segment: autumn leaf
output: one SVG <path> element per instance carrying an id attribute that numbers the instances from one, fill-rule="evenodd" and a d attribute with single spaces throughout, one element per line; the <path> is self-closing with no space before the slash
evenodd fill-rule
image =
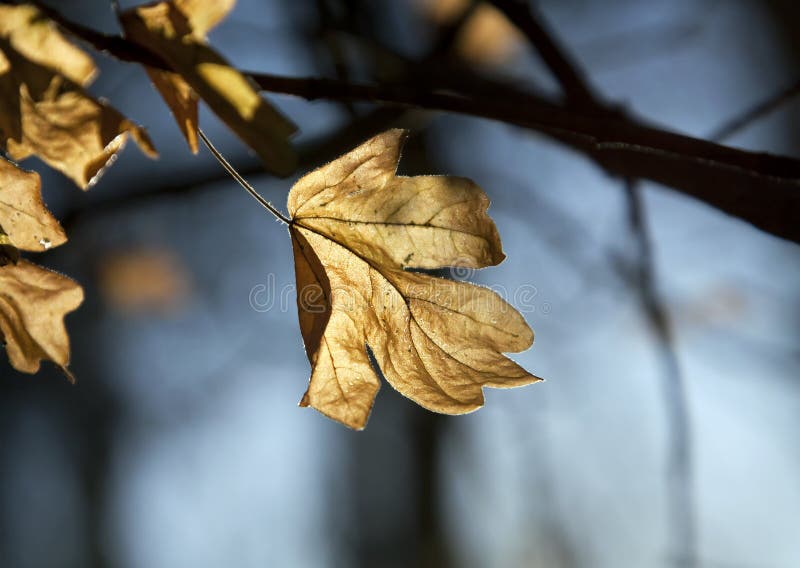
<path id="1" fill-rule="evenodd" d="M 248 145 L 252 148 L 271 171 L 284 175 L 294 170 L 297 159 L 288 139 L 296 130 L 296 126 L 263 99 L 245 76 L 229 65 L 225 59 L 207 44 L 205 36 L 233 7 L 234 0 L 172 0 L 137 7 L 121 13 L 121 22 L 128 38 L 161 57 L 176 73 L 147 69 L 149 76 L 171 110 L 192 151 L 197 153 L 197 108 L 198 96 Z"/>
<path id="2" fill-rule="evenodd" d="M 18 250 L 41 251 L 63 244 L 67 239 L 59 223 L 44 206 L 41 195 L 41 186 L 38 174 L 25 171 L 5 159 L 0 158 L 0 338 L 4 341 L 10 362 L 18 370 L 30 373 L 38 371 L 41 359 L 51 360 L 61 367 L 70 379 L 74 380 L 67 368 L 69 361 L 69 339 L 63 323 L 65 314 L 76 309 L 83 299 L 83 292 L 78 284 L 66 277 L 20 259 Z"/>
<path id="3" fill-rule="evenodd" d="M 45 207 L 41 195 L 41 183 L 38 173 L 25 171 L 8 161 L 0 157 L 0 227 L 9 237 L 9 242 L 19 249 L 36 252 L 45 250 L 62 244 L 67 240 L 66 235 L 58 222 Z"/>
<path id="4" fill-rule="evenodd" d="M 367 355 L 369 347 L 388 382 L 399 392 L 431 411 L 457 415 L 475 410 L 484 404 L 483 387 L 514 387 L 540 381 L 502 354 L 526 350 L 533 342 L 533 333 L 520 314 L 491 290 L 464 282 L 448 280 L 405 270 L 460 266 L 478 268 L 499 264 L 504 258 L 497 230 L 486 212 L 490 201 L 479 187 L 465 178 L 433 176 L 400 177 L 395 174 L 405 133 L 391 129 L 298 181 L 288 196 L 297 283 L 300 326 L 312 370 L 309 386 L 301 402 L 352 428 L 364 428 L 380 383 Z"/>
<path id="5" fill-rule="evenodd" d="M 0 267 L 0 331 L 5 340 L 7 353 L 12 366 L 21 372 L 34 373 L 38 371 L 42 359 L 53 361 L 72 379 L 71 375 L 67 369 L 69 362 L 69 340 L 63 321 L 64 316 L 78 307 L 83 299 L 83 291 L 79 285 L 67 277 L 23 260 L 15 264 L 10 264 Z"/>
<path id="6" fill-rule="evenodd" d="M 14 6 L 0 5 L 0 142 L 13 160 L 21 160 L 34 154 L 53 167 L 61 171 L 85 189 L 97 180 L 103 169 L 124 145 L 129 134 L 148 156 L 155 157 L 156 152 L 145 131 L 108 105 L 93 98 L 84 91 L 96 73 L 95 65 L 84 52 L 67 41 L 50 21 L 43 17 L 35 7 L 27 5 Z"/>
<path id="7" fill-rule="evenodd" d="M 45 67 L 77 84 L 85 86 L 93 80 L 97 71 L 92 59 L 82 50 L 67 40 L 56 28 L 53 23 L 42 15 L 37 8 L 31 5 L 0 5 L 0 37 L 21 56 L 32 63 Z"/>

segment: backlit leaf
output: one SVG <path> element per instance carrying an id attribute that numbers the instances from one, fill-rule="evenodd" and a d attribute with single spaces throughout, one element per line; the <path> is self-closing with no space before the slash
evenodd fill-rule
<path id="1" fill-rule="evenodd" d="M 295 259 L 300 327 L 312 368 L 311 380 L 300 405 L 310 406 L 352 428 L 364 428 L 380 384 L 366 351 L 369 346 L 386 380 L 401 393 L 429 410 L 450 414 L 471 412 L 484 404 L 483 387 L 513 387 L 540 381 L 502 354 L 527 350 L 534 335 L 520 314 L 490 289 L 404 270 L 408 268 L 484 267 L 500 263 L 504 257 L 496 227 L 486 213 L 490 200 L 477 185 L 463 178 L 436 176 L 401 177 L 395 175 L 404 133 L 393 129 L 378 136 L 331 163 L 301 178 L 290 192 L 288 202 Z"/>
<path id="2" fill-rule="evenodd" d="M 69 361 L 69 338 L 63 322 L 64 316 L 78 307 L 83 299 L 83 291 L 79 285 L 63 275 L 47 270 L 21 259 L 17 264 L 10 264 L 0 267 L 0 329 L 6 345 L 6 352 L 13 367 L 20 371 L 34 373 L 38 371 L 42 359 L 53 361 L 71 377 L 67 368 Z"/>
<path id="3" fill-rule="evenodd" d="M 26 5 L 16 6 L 0 5 L 0 142 L 13 160 L 21 160 L 33 154 L 64 173 L 84 189 L 90 186 L 123 146 L 129 133 L 146 154 L 154 158 L 157 154 L 145 131 L 108 105 L 88 95 L 84 90 L 95 74 L 94 64 L 81 50 L 66 41 L 53 24 L 42 16 L 36 8 Z"/>
<path id="4" fill-rule="evenodd" d="M 136 7 L 121 14 L 121 21 L 127 37 L 158 55 L 173 69 L 175 73 L 150 69 L 148 74 L 170 108 L 192 151 L 197 152 L 197 97 L 202 98 L 215 113 L 249 146 L 255 151 L 270 170 L 279 174 L 289 174 L 296 166 L 296 156 L 287 138 L 296 131 L 295 125 L 276 110 L 256 91 L 244 75 L 229 65 L 226 60 L 206 43 L 205 33 L 229 12 L 234 2 L 230 0 L 173 0 Z"/>
<path id="5" fill-rule="evenodd" d="M 10 242 L 17 248 L 28 251 L 43 251 L 62 244 L 67 240 L 66 235 L 58 222 L 45 207 L 42 200 L 40 179 L 37 173 L 24 171 L 5 159 L 0 158 L 0 227 L 9 237 Z"/>

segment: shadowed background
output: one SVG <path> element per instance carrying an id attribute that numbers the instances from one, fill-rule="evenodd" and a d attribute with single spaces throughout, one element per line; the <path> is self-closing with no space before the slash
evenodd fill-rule
<path id="1" fill-rule="evenodd" d="M 473 276 L 476 282 L 501 287 L 537 332 L 533 349 L 514 358 L 548 382 L 510 391 L 486 390 L 487 407 L 465 417 L 428 414 L 384 384 L 366 430 L 358 434 L 298 406 L 309 372 L 294 308 L 292 250 L 286 231 L 233 184 L 205 150 L 192 157 L 165 106 L 139 67 L 97 56 L 102 73 L 90 90 L 147 127 L 162 156 L 150 162 L 131 145 L 88 194 L 33 159 L 23 164 L 42 173 L 45 201 L 65 225 L 70 243 L 36 259 L 77 279 L 88 292 L 84 306 L 68 318 L 78 385 L 72 388 L 52 367 L 31 378 L 0 361 L 0 567 L 463 566 L 789 568 L 800 565 L 800 349 L 800 249 L 662 186 L 643 183 L 638 186 L 650 254 L 643 253 L 625 187 L 583 156 L 535 134 L 495 122 L 445 114 L 269 96 L 300 128 L 301 169 L 287 181 L 267 176 L 236 137 L 203 108 L 200 121 L 211 139 L 263 194 L 282 208 L 294 178 L 388 127 L 399 126 L 413 130 L 400 167 L 403 174 L 444 173 L 471 177 L 485 189 L 509 259 Z M 537 3 L 545 19 L 607 98 L 668 129 L 706 138 L 753 105 L 797 82 L 798 8 L 793 1 L 546 1 Z M 230 17 L 210 34 L 211 43 L 241 68 L 278 74 L 403 81 L 387 49 L 415 58 L 436 57 L 446 70 L 463 64 L 553 94 L 559 87 L 511 24 L 482 3 L 460 18 L 465 1 L 240 1 Z M 796 98 L 730 135 L 727 144 L 797 157 L 800 146 Z M 118 31 L 108 2 L 49 1 L 65 16 L 111 34 Z M 655 298 L 649 297 L 642 272 L 649 261 Z M 663 313 L 670 333 L 661 333 L 652 314 Z"/>

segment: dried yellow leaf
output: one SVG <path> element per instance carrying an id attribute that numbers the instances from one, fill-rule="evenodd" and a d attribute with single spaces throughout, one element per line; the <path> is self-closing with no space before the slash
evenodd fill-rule
<path id="1" fill-rule="evenodd" d="M 502 354 L 526 350 L 533 342 L 533 333 L 519 313 L 490 289 L 403 270 L 407 267 L 428 269 L 452 266 L 484 267 L 500 263 L 504 257 L 496 227 L 486 212 L 490 201 L 479 187 L 464 178 L 437 176 L 400 177 L 395 175 L 404 132 L 390 129 L 333 162 L 303 177 L 292 189 L 288 199 L 297 281 L 300 328 L 312 367 L 310 384 L 301 402 L 352 428 L 364 428 L 380 384 L 366 350 L 370 348 L 385 378 L 396 390 L 431 411 L 460 415 L 483 406 L 483 387 L 513 387 L 540 381 Z"/>
<path id="2" fill-rule="evenodd" d="M 83 291 L 79 285 L 67 277 L 23 260 L 18 263 L 0 267 L 0 332 L 4 338 L 9 359 L 13 367 L 22 372 L 33 373 L 38 372 L 41 359 L 50 360 L 59 366 L 71 377 L 67 369 L 69 362 L 69 338 L 63 322 L 64 316 L 78 307 L 83 299 Z"/>
<path id="3" fill-rule="evenodd" d="M 207 33 L 227 16 L 234 7 L 236 0 L 171 0 L 175 6 L 186 18 L 189 30 L 189 34 L 198 40 L 205 41 Z"/>
<path id="4" fill-rule="evenodd" d="M 294 170 L 297 158 L 287 139 L 296 131 L 295 125 L 264 100 L 245 76 L 228 64 L 226 60 L 206 43 L 205 34 L 228 13 L 235 3 L 231 0 L 172 0 L 138 7 L 121 13 L 121 21 L 127 37 L 161 57 L 175 72 L 150 69 L 147 73 L 171 110 L 192 151 L 197 152 L 197 97 L 202 98 L 215 113 L 248 145 L 252 148 L 271 171 L 284 175 Z"/>
<path id="5" fill-rule="evenodd" d="M 88 95 L 83 89 L 91 80 L 95 73 L 94 65 L 86 54 L 63 38 L 54 25 L 31 6 L 4 6 L 0 7 L 0 119 L 0 140 L 13 160 L 20 160 L 35 154 L 51 166 L 61 171 L 85 189 L 97 180 L 103 169 L 123 146 L 129 133 L 145 153 L 154 158 L 157 154 L 144 130 L 127 119 L 112 107 Z"/>
<path id="6" fill-rule="evenodd" d="M 0 7 L 0 35 L 15 51 L 28 60 L 62 75 L 74 83 L 85 87 L 91 82 L 97 72 L 94 62 L 85 52 L 67 40 L 56 28 L 51 21 L 43 17 L 37 8 L 31 5 L 14 6 L 4 5 Z"/>
<path id="7" fill-rule="evenodd" d="M 159 92 L 170 110 L 181 132 L 185 138 L 192 153 L 198 153 L 198 97 L 192 88 L 178 74 L 151 68 L 145 68 L 150 80 Z"/>
<path id="8" fill-rule="evenodd" d="M 10 242 L 16 247 L 23 250 L 38 252 L 63 244 L 67 239 L 64 231 L 58 222 L 45 207 L 41 195 L 41 183 L 38 173 L 25 171 L 8 161 L 0 157 L 0 227 L 9 237 Z"/>

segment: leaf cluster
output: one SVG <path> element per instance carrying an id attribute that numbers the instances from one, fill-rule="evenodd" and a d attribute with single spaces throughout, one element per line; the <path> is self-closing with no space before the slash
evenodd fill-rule
<path id="1" fill-rule="evenodd" d="M 383 377 L 398 391 L 429 410 L 451 414 L 470 412 L 483 405 L 483 387 L 513 387 L 540 381 L 502 354 L 528 349 L 534 334 L 518 312 L 490 289 L 412 271 L 456 266 L 482 269 L 505 259 L 496 227 L 487 214 L 489 199 L 477 185 L 465 178 L 433 176 L 404 177 L 395 175 L 405 132 L 391 129 L 299 180 L 289 194 L 289 220 L 268 204 L 270 211 L 288 224 L 295 255 L 300 327 L 312 369 L 309 386 L 301 402 L 352 428 L 364 428 L 380 383 L 369 356 L 371 352 Z M 10 159 L 0 159 L 0 328 L 12 366 L 23 372 L 36 373 L 43 358 L 61 367 L 69 377 L 69 339 L 63 320 L 83 299 L 82 287 L 66 277 L 21 259 L 20 251 L 40 252 L 67 242 L 66 233 L 43 205 L 39 175 L 22 169 L 14 162 L 35 155 L 85 189 L 94 185 L 130 137 L 149 158 L 158 154 L 145 129 L 85 90 L 98 72 L 90 56 L 63 36 L 46 11 L 30 5 L 0 6 L 0 144 Z M 169 0 L 132 8 L 118 15 L 126 40 L 147 56 L 146 72 L 173 115 L 192 153 L 198 151 L 198 112 L 201 100 L 258 154 L 267 169 L 282 176 L 293 171 L 297 160 L 288 139 L 297 128 L 261 96 L 249 77 L 236 69 L 209 45 L 205 35 L 231 11 L 234 0 Z M 250 192 L 256 193 L 225 163 Z"/>

